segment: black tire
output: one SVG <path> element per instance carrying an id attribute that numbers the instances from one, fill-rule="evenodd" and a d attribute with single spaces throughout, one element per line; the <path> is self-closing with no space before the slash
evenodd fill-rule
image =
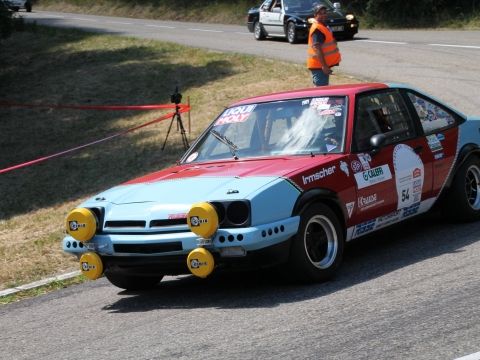
<path id="1" fill-rule="evenodd" d="M 298 42 L 298 35 L 296 30 L 295 25 L 293 22 L 289 22 L 287 25 L 287 39 L 289 43 L 294 44 Z"/>
<path id="2" fill-rule="evenodd" d="M 258 21 L 257 20 L 254 24 L 254 36 L 256 40 L 264 40 L 266 37 L 262 24 Z"/>
<path id="3" fill-rule="evenodd" d="M 299 230 L 293 242 L 290 255 L 289 264 L 289 269 L 297 280 L 304 282 L 319 282 L 331 279 L 334 275 L 341 262 L 344 248 L 344 233 L 339 220 L 335 213 L 326 205 L 319 202 L 308 207 L 301 216 Z"/>
<path id="4" fill-rule="evenodd" d="M 119 274 L 110 272 L 106 272 L 105 275 L 108 280 L 115 286 L 123 289 L 130 290 L 145 290 L 150 289 L 156 286 L 161 280 L 164 276 L 156 276 L 150 277 Z"/>
<path id="5" fill-rule="evenodd" d="M 475 156 L 471 156 L 462 164 L 456 173 L 451 186 L 447 194 L 444 204 L 444 210 L 454 219 L 458 221 L 467 222 L 475 221 L 480 219 L 480 162 L 479 158 Z"/>

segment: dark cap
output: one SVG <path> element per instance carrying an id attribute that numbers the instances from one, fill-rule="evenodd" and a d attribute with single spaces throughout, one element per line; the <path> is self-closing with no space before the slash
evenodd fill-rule
<path id="1" fill-rule="evenodd" d="M 317 4 L 313 7 L 313 11 L 314 15 L 315 15 L 321 11 L 323 9 L 327 9 L 327 6 L 323 4 Z"/>

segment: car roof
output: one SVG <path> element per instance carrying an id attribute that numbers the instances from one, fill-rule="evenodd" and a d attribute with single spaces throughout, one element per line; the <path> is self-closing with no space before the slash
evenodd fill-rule
<path id="1" fill-rule="evenodd" d="M 308 88 L 281 92 L 269 94 L 247 98 L 234 103 L 230 106 L 235 106 L 247 104 L 256 103 L 275 101 L 290 99 L 309 97 L 338 96 L 346 96 L 373 90 L 386 88 L 390 87 L 384 83 L 359 83 L 357 84 L 350 84 L 330 86 Z"/>

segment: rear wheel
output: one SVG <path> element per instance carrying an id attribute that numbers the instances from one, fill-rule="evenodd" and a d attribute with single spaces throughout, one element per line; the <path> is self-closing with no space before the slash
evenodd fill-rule
<path id="1" fill-rule="evenodd" d="M 480 219 L 480 162 L 479 158 L 475 156 L 470 156 L 459 168 L 455 176 L 445 202 L 445 208 L 454 219 L 461 221 L 474 221 Z"/>
<path id="2" fill-rule="evenodd" d="M 154 277 L 140 276 L 128 275 L 106 272 L 105 275 L 108 280 L 114 285 L 120 288 L 128 290 L 143 290 L 150 289 L 156 286 L 161 280 L 164 276 L 152 276 Z"/>
<path id="3" fill-rule="evenodd" d="M 344 238 L 343 231 L 338 218 L 332 210 L 324 204 L 318 203 L 312 205 L 305 210 L 301 217 L 299 232 L 297 234 L 292 245 L 289 264 L 294 276 L 299 280 L 306 282 L 314 282 L 325 281 L 332 278 L 341 261 L 344 247 Z"/>
<path id="4" fill-rule="evenodd" d="M 298 42 L 298 36 L 295 25 L 293 22 L 289 22 L 287 25 L 287 39 L 289 43 L 294 44 Z"/>
<path id="5" fill-rule="evenodd" d="M 256 40 L 264 40 L 266 36 L 265 35 L 262 24 L 258 21 L 257 20 L 254 24 L 254 36 Z"/>

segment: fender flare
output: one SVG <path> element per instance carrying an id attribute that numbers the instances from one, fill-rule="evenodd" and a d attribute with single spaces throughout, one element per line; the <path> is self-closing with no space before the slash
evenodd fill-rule
<path id="1" fill-rule="evenodd" d="M 323 188 L 315 188 L 302 193 L 296 201 L 292 212 L 292 216 L 297 216 L 302 214 L 308 206 L 312 204 L 317 202 L 321 202 L 327 204 L 337 216 L 339 220 L 342 225 L 344 232 L 344 236 L 346 233 L 346 220 L 348 216 L 346 213 L 346 208 L 342 204 L 336 193 L 331 190 Z"/>
<path id="2" fill-rule="evenodd" d="M 451 185 L 456 174 L 458 170 L 463 164 L 470 156 L 480 156 L 480 149 L 478 145 L 473 143 L 470 143 L 463 146 L 460 150 L 458 154 L 457 159 L 449 176 L 445 184 L 445 188 L 449 188 Z"/>

